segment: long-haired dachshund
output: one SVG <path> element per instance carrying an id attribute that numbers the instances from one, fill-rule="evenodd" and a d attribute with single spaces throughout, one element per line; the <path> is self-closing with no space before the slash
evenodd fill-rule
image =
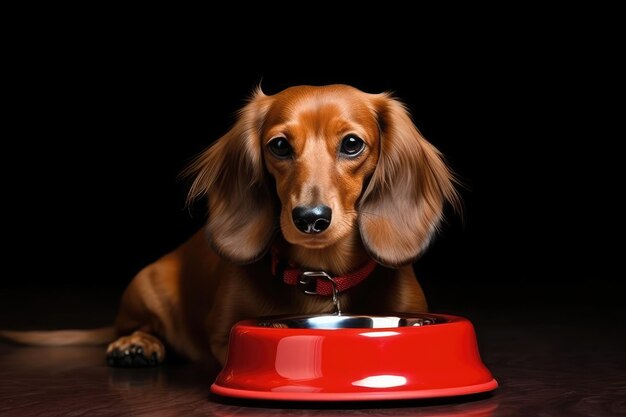
<path id="1" fill-rule="evenodd" d="M 126 289 L 114 328 L 87 331 L 33 332 L 2 332 L 3 336 L 26 343 L 56 345 L 112 341 L 107 350 L 109 364 L 121 366 L 146 366 L 164 361 L 165 345 L 192 360 L 216 359 L 224 364 L 230 328 L 239 320 L 267 315 L 328 313 L 333 310 L 328 280 L 302 277 L 304 271 L 323 271 L 335 278 L 344 310 L 353 313 L 418 312 L 427 310 L 426 300 L 410 264 L 427 246 L 439 224 L 445 203 L 458 201 L 453 178 L 440 153 L 419 134 L 404 106 L 388 94 L 368 94 L 347 85 L 320 86 L 296 86 L 269 97 L 259 89 L 240 112 L 234 127 L 197 158 L 185 173 L 195 176 L 189 195 L 190 201 L 205 197 L 209 201 L 207 226 L 174 251 L 141 270 Z"/>

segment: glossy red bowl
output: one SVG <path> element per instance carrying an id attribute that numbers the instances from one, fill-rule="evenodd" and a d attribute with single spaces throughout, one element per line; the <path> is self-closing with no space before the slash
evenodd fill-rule
<path id="1" fill-rule="evenodd" d="M 319 316 L 271 318 L 238 322 L 232 329 L 227 362 L 210 390 L 217 395 L 251 399 L 308 401 L 349 401 L 410 399 L 444 397 L 479 393 L 494 390 L 499 385 L 481 361 L 472 324 L 465 318 L 447 315 L 416 314 L 387 316 Z"/>

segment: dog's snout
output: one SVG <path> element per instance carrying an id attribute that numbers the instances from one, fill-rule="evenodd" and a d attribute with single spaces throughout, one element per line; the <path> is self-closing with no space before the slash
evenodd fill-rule
<path id="1" fill-rule="evenodd" d="M 330 207 L 323 205 L 318 205 L 316 206 L 298 206 L 292 210 L 292 218 L 294 223 L 299 230 L 305 233 L 311 234 L 320 233 L 328 228 L 330 224 L 332 215 L 332 210 Z"/>

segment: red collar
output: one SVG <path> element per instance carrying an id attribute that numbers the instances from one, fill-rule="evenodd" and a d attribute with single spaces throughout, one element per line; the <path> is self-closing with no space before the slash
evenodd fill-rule
<path id="1" fill-rule="evenodd" d="M 279 259 L 277 251 L 272 249 L 272 274 L 282 279 L 286 284 L 293 285 L 298 287 L 308 294 L 312 294 L 328 296 L 332 296 L 333 292 L 332 283 L 326 279 L 316 279 L 327 274 L 322 271 L 307 271 L 313 272 L 312 276 L 304 276 L 304 271 L 299 268 L 288 265 Z M 376 262 L 371 259 L 354 272 L 340 276 L 330 278 L 335 282 L 337 292 L 340 293 L 349 289 L 357 285 L 370 275 L 376 266 Z"/>

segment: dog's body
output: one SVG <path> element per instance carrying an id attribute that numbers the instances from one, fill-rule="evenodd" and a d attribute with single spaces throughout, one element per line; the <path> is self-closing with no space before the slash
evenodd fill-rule
<path id="1" fill-rule="evenodd" d="M 318 87 L 294 87 L 269 97 L 258 91 L 242 111 L 235 126 L 194 162 L 187 172 L 195 177 L 190 194 L 191 199 L 207 196 L 209 208 L 207 226 L 179 248 L 143 269 L 125 290 L 115 328 L 118 339 L 108 346 L 108 359 L 112 365 L 143 365 L 161 362 L 165 356 L 164 343 L 189 359 L 225 361 L 230 327 L 241 319 L 270 315 L 327 313 L 333 311 L 331 297 L 306 294 L 294 286 L 285 284 L 272 266 L 278 260 L 303 270 L 324 271 L 333 277 L 351 273 L 374 259 L 378 264 L 365 280 L 339 295 L 343 309 L 351 313 L 426 311 L 426 302 L 410 263 L 424 250 L 442 217 L 444 202 L 457 202 L 451 174 L 436 149 L 422 138 L 402 105 L 387 94 L 367 94 L 346 85 Z"/>
<path id="2" fill-rule="evenodd" d="M 132 345 L 141 346 L 147 358 L 155 351 L 161 361 L 164 347 L 146 334 L 158 336 L 179 353 L 194 360 L 210 360 L 212 356 L 224 363 L 229 333 L 233 324 L 241 319 L 280 314 L 312 314 L 333 312 L 332 298 L 306 294 L 294 286 L 287 285 L 272 274 L 269 258 L 244 266 L 239 266 L 222 258 L 211 249 L 203 232 L 198 232 L 188 242 L 143 270 L 135 277 L 123 296 L 121 308 L 116 324 L 118 335 L 128 335 L 137 330 L 141 330 L 129 337 L 123 337 L 110 345 L 109 352 L 130 350 Z M 340 296 L 342 308 L 352 313 L 383 313 L 393 311 L 426 311 L 426 302 L 410 265 L 396 270 L 379 267 L 365 281 Z"/>

